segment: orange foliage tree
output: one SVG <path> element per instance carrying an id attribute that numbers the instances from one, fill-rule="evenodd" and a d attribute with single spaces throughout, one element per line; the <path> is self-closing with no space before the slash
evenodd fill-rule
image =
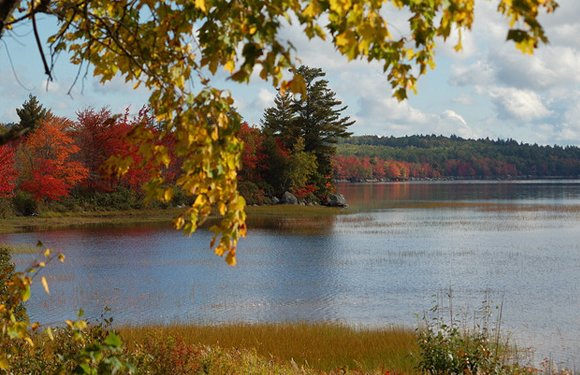
<path id="1" fill-rule="evenodd" d="M 48 199 L 57 200 L 68 195 L 73 187 L 88 177 L 88 169 L 80 162 L 72 160 L 73 155 L 79 151 L 79 147 L 75 143 L 69 131 L 72 125 L 71 120 L 53 116 L 49 116 L 41 124 L 21 145 L 17 157 L 17 163 L 21 168 L 22 174 L 21 189 L 32 194 L 37 201 Z"/>

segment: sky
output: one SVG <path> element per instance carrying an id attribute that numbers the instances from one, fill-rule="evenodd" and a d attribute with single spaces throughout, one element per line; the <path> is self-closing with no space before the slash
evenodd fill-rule
<path id="1" fill-rule="evenodd" d="M 554 14 L 540 16 L 551 44 L 541 46 L 533 56 L 524 55 L 506 40 L 507 21 L 495 11 L 497 1 L 476 1 L 473 31 L 463 34 L 463 51 L 458 53 L 453 50 L 454 40 L 440 41 L 436 56 L 437 67 L 419 80 L 417 95 L 410 94 L 409 100 L 401 103 L 391 97 L 391 90 L 380 64 L 357 60 L 349 61 L 334 50 L 329 42 L 307 40 L 297 25 L 286 27 L 280 35 L 296 45 L 296 54 L 304 65 L 323 68 L 330 87 L 348 108 L 344 113 L 357 121 L 350 129 L 356 135 L 401 136 L 419 134 L 456 135 L 466 138 L 511 138 L 522 142 L 552 145 L 580 145 L 580 21 L 580 2 L 576 0 L 559 0 L 560 6 Z M 143 89 L 134 90 L 119 77 L 104 85 L 90 76 L 74 84 L 71 95 L 67 95 L 77 71 L 62 54 L 55 68 L 55 80 L 47 86 L 41 61 L 30 27 L 18 27 L 14 33 L 5 35 L 0 45 L 0 122 L 18 121 L 15 109 L 21 106 L 30 93 L 38 97 L 39 101 L 58 115 L 74 118 L 77 111 L 90 107 L 97 109 L 107 106 L 114 112 L 123 112 L 128 106 L 135 114 L 147 101 L 147 92 Z M 265 108 L 272 106 L 276 91 L 269 83 L 254 77 L 250 84 L 238 84 L 226 80 L 224 72 L 214 78 L 214 85 L 231 91 L 241 115 L 250 123 L 258 125 Z M 387 16 L 395 34 L 405 31 L 407 15 L 388 10 Z M 39 22 L 41 35 L 48 38 L 53 27 L 48 19 Z"/>

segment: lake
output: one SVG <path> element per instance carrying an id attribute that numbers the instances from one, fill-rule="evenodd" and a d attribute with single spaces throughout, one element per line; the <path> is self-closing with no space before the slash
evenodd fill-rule
<path id="1" fill-rule="evenodd" d="M 350 214 L 300 220 L 279 218 L 252 221 L 248 237 L 240 241 L 237 267 L 231 269 L 208 249 L 210 234 L 204 230 L 187 239 L 168 226 L 102 227 L 0 235 L 0 242 L 35 244 L 40 239 L 46 246 L 63 251 L 67 257 L 65 264 L 52 265 L 46 270 L 52 293 L 47 297 L 36 284 L 28 308 L 31 318 L 54 323 L 74 317 L 77 310 L 83 308 L 88 319 L 98 318 L 106 305 L 117 323 L 197 322 L 201 323 L 240 322 L 335 321 L 357 326 L 403 325 L 416 327 L 422 314 L 436 304 L 448 304 L 447 294 L 451 291 L 454 312 L 470 317 L 489 300 L 492 307 L 502 305 L 502 329 L 521 346 L 534 346 L 536 361 L 548 356 L 571 367 L 580 356 L 580 192 L 580 180 L 567 181 L 459 182 L 424 182 L 369 184 L 342 184 L 338 186 L 351 205 Z M 15 259 L 19 267 L 29 264 L 33 255 L 17 255 Z"/>

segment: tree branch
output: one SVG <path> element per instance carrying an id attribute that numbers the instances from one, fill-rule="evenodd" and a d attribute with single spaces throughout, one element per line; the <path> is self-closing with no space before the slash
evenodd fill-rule
<path id="1" fill-rule="evenodd" d="M 35 38 L 41 57 L 43 65 L 44 65 L 45 73 L 48 77 L 48 81 L 53 81 L 53 78 L 45 56 L 44 52 L 42 48 L 42 45 L 38 31 L 35 16 L 35 10 L 33 7 L 31 11 L 31 16 L 33 27 L 34 34 Z M 47 2 L 42 2 L 41 7 L 43 3 L 47 4 Z"/>

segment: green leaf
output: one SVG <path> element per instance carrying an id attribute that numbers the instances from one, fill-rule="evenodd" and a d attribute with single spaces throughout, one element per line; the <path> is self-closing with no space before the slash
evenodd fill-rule
<path id="1" fill-rule="evenodd" d="M 112 332 L 110 332 L 106 338 L 104 342 L 107 345 L 111 347 L 118 348 L 120 348 L 122 345 L 122 341 L 120 337 L 116 334 Z"/>

